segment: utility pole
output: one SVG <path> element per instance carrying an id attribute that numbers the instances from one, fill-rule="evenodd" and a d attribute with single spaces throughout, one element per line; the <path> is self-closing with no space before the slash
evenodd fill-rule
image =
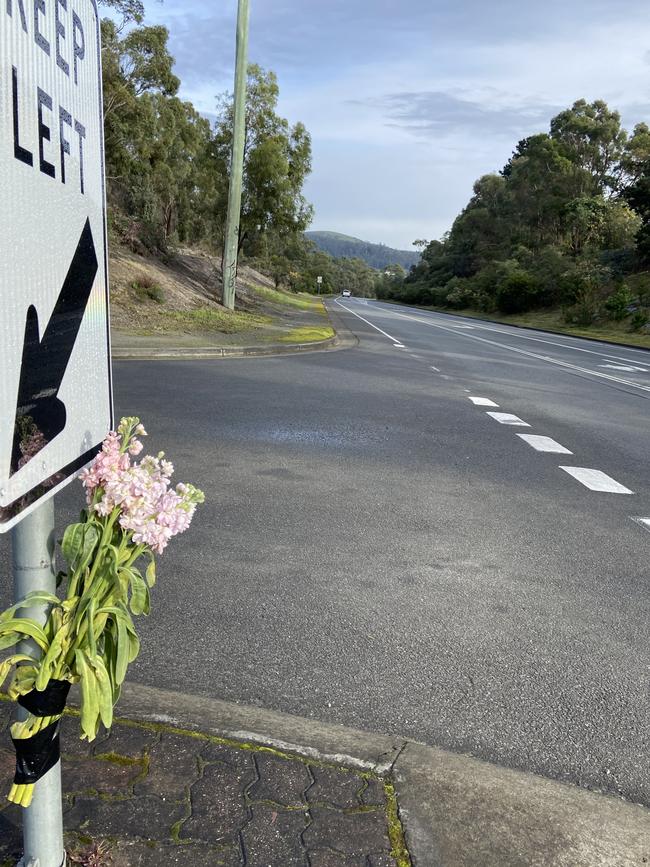
<path id="1" fill-rule="evenodd" d="M 234 101 L 234 121 L 228 208 L 223 260 L 223 287 L 222 302 L 225 307 L 234 310 L 240 227 L 245 137 L 247 75 L 248 57 L 249 0 L 239 0 L 237 26 L 237 44 Z"/>

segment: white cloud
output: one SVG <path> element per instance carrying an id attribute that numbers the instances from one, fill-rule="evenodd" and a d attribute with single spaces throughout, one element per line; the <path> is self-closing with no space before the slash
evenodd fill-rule
<path id="1" fill-rule="evenodd" d="M 545 4 L 524 4 L 510 0 L 496 0 L 488 6 L 478 0 L 405 0 L 400 5 L 390 0 L 312 0 L 258 0 L 251 12 L 251 59 L 278 72 L 281 91 L 281 110 L 291 121 L 302 120 L 314 137 L 314 171 L 306 189 L 316 208 L 315 227 L 340 231 L 397 246 L 408 246 L 414 237 L 436 237 L 446 230 L 471 194 L 473 181 L 480 175 L 501 168 L 520 138 L 546 128 L 553 114 L 580 98 L 603 99 L 620 111 L 627 126 L 650 118 L 650 20 L 645 5 L 632 0 L 608 3 L 603 0 L 546 0 Z M 167 0 L 163 6 L 148 4 L 156 19 L 169 24 L 185 93 L 205 114 L 214 111 L 215 95 L 232 87 L 233 38 L 236 0 L 212 5 Z"/>

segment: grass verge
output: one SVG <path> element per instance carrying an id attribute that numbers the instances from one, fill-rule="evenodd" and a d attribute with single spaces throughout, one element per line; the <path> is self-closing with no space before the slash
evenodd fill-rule
<path id="1" fill-rule="evenodd" d="M 514 315 L 497 315 L 480 312 L 471 309 L 453 310 L 437 307 L 423 307 L 422 309 L 432 310 L 443 313 L 479 319 L 509 325 L 520 326 L 579 337 L 584 337 L 611 343 L 626 344 L 650 349 L 650 334 L 643 334 L 629 331 L 629 326 L 625 321 L 620 323 L 610 322 L 592 326 L 579 326 L 569 325 L 563 322 L 562 315 L 560 311 L 532 311 L 526 314 Z"/>
<path id="2" fill-rule="evenodd" d="M 328 326 L 323 327 L 309 326 L 298 327 L 291 330 L 287 334 L 280 338 L 280 342 L 293 343 L 306 343 L 326 340 L 332 338 L 335 334 L 334 329 Z"/>
<path id="3" fill-rule="evenodd" d="M 269 316 L 238 311 L 226 311 L 208 307 L 202 307 L 187 311 L 165 311 L 164 316 L 169 325 L 169 331 L 177 330 L 203 332 L 214 331 L 229 334 L 250 330 L 269 324 L 273 321 Z"/>
<path id="4" fill-rule="evenodd" d="M 275 290 L 256 284 L 253 288 L 256 294 L 271 302 L 289 306 L 297 309 L 320 313 L 326 316 L 326 312 L 322 300 L 307 295 L 288 293 L 283 291 Z"/>

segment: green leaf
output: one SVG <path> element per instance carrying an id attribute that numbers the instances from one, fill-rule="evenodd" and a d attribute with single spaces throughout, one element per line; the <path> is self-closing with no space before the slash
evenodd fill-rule
<path id="1" fill-rule="evenodd" d="M 120 563 L 120 556 L 118 548 L 115 545 L 111 544 L 107 546 L 107 547 L 112 559 L 112 572 L 115 576 L 118 574 Z"/>
<path id="2" fill-rule="evenodd" d="M 133 633 L 129 633 L 129 663 L 132 663 L 138 657 L 140 650 L 140 642 L 138 637 Z"/>
<path id="3" fill-rule="evenodd" d="M 3 685 L 12 667 L 21 663 L 34 662 L 33 658 L 24 654 L 16 654 L 3 660 L 0 664 L 0 688 Z"/>
<path id="4" fill-rule="evenodd" d="M 99 687 L 93 670 L 88 663 L 87 658 L 82 650 L 76 650 L 75 658 L 77 673 L 80 679 L 82 701 L 81 716 L 81 729 L 89 741 L 93 741 L 96 737 L 99 714 L 99 699 L 98 695 Z"/>
<path id="5" fill-rule="evenodd" d="M 96 640 L 94 619 L 97 605 L 96 599 L 93 598 L 90 603 L 87 610 L 88 646 L 89 655 L 94 658 L 97 654 L 97 644 Z"/>
<path id="6" fill-rule="evenodd" d="M 34 689 L 37 672 L 36 668 L 31 665 L 19 665 L 15 671 L 13 679 L 9 687 L 8 692 L 9 697 L 13 700 L 17 700 L 17 698 L 30 692 Z"/>
<path id="7" fill-rule="evenodd" d="M 20 609 L 34 607 L 37 605 L 44 605 L 61 606 L 61 601 L 57 596 L 41 591 L 35 591 L 28 594 L 21 600 L 0 614 L 0 624 L 12 619 Z"/>
<path id="8" fill-rule="evenodd" d="M 102 722 L 107 729 L 111 728 L 113 716 L 113 692 L 110 679 L 105 665 L 101 657 L 95 656 L 90 656 L 89 661 L 94 671 L 98 685 L 99 714 Z"/>
<path id="9" fill-rule="evenodd" d="M 116 618 L 115 622 L 117 627 L 117 642 L 115 672 L 115 681 L 117 685 L 121 685 L 124 681 L 129 663 L 129 656 L 130 646 L 129 635 L 123 618 Z"/>
<path id="10" fill-rule="evenodd" d="M 146 571 L 146 579 L 149 586 L 151 588 L 155 585 L 156 581 L 156 566 L 154 556 L 150 554 L 150 561 Z"/>
<path id="11" fill-rule="evenodd" d="M 147 584 L 140 574 L 133 570 L 129 570 L 128 574 L 130 581 L 131 590 L 130 609 L 135 616 L 143 614 L 148 615 L 150 612 L 150 601 L 149 590 Z"/>
<path id="12" fill-rule="evenodd" d="M 42 628 L 34 621 L 24 618 L 22 619 L 13 619 L 0 623 L 0 649 L 9 646 L 17 641 L 27 637 L 32 638 L 37 644 L 43 652 L 47 652 L 49 645 L 47 637 Z M 18 636 L 15 640 L 3 645 L 3 640 L 14 635 Z"/>
<path id="13" fill-rule="evenodd" d="M 88 566 L 100 539 L 99 529 L 93 523 L 70 524 L 65 532 L 61 545 L 63 556 L 72 571 L 83 570 Z"/>
<path id="14" fill-rule="evenodd" d="M 46 654 L 40 663 L 39 672 L 36 682 L 36 690 L 43 691 L 47 685 L 57 664 L 61 657 L 65 657 L 67 650 L 65 645 L 69 638 L 69 623 L 64 623 L 59 629 L 55 635 Z"/>

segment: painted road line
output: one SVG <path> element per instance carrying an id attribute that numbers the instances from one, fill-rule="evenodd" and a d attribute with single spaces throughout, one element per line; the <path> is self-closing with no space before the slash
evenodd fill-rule
<path id="1" fill-rule="evenodd" d="M 394 343 L 393 346 L 396 348 L 405 348 L 403 344 L 398 343 Z"/>
<path id="2" fill-rule="evenodd" d="M 597 355 L 608 360 L 616 360 L 634 364 L 634 360 L 620 356 L 605 355 L 604 353 L 612 344 L 594 341 L 594 345 L 603 347 L 600 351 L 595 349 L 589 349 L 564 342 L 557 342 L 561 340 L 571 341 L 581 339 L 573 335 L 552 334 L 555 340 L 550 340 L 551 333 L 546 336 L 534 336 L 517 331 L 513 331 L 511 326 L 509 331 L 483 322 L 474 321 L 470 328 L 486 330 L 524 340 L 540 342 L 574 351 Z M 631 347 L 620 347 L 628 353 L 642 354 L 647 357 L 648 349 L 635 349 Z M 442 314 L 428 313 L 430 317 L 438 316 Z"/>
<path id="3" fill-rule="evenodd" d="M 612 478 L 600 470 L 586 468 L 562 466 L 559 468 L 566 472 L 580 482 L 586 487 L 593 491 L 623 494 L 633 494 L 634 492 L 617 482 Z"/>
<path id="4" fill-rule="evenodd" d="M 530 425 L 515 415 L 507 413 L 495 412 L 487 412 L 487 415 L 491 417 L 500 423 L 505 425 L 522 426 L 530 427 Z"/>
<path id="5" fill-rule="evenodd" d="M 598 367 L 626 372 L 641 372 L 646 373 L 649 371 L 645 368 L 642 368 L 634 366 L 628 366 L 617 364 L 603 364 Z"/>
<path id="6" fill-rule="evenodd" d="M 567 454 L 573 454 L 572 452 L 551 438 L 546 436 L 522 434 L 516 434 L 524 441 L 537 451 L 541 452 Z"/>
<path id="7" fill-rule="evenodd" d="M 500 406 L 494 402 L 489 399 L 481 397 L 469 397 L 469 399 L 474 405 L 479 406 L 488 406 L 497 408 Z"/>
<path id="8" fill-rule="evenodd" d="M 632 520 L 641 525 L 645 529 L 650 533 L 650 518 L 646 517 L 632 517 Z"/>
<path id="9" fill-rule="evenodd" d="M 404 345 L 400 343 L 398 339 L 389 334 L 356 312 L 351 310 L 336 299 L 336 302 L 341 308 L 354 315 L 379 332 L 392 341 L 394 346 L 397 345 L 402 349 Z"/>
<path id="10" fill-rule="evenodd" d="M 431 366 L 430 369 L 436 372 L 440 373 L 440 369 L 434 366 Z"/>
<path id="11" fill-rule="evenodd" d="M 419 316 L 415 316 L 392 311 L 384 311 L 384 308 L 378 308 L 384 312 L 389 313 L 394 317 L 410 320 L 472 340 L 477 341 L 501 348 L 524 356 L 559 366 L 565 369 L 582 373 L 646 392 L 650 392 L 650 387 L 602 372 L 597 371 L 545 356 L 495 341 L 464 331 L 451 328 L 423 318 Z"/>

